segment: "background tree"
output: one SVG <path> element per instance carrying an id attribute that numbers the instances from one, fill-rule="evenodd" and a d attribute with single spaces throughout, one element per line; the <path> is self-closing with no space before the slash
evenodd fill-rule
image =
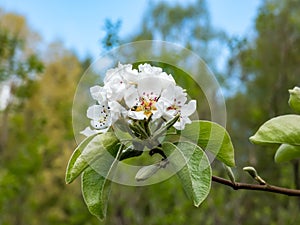
<path id="1" fill-rule="evenodd" d="M 83 71 L 82 64 L 74 54 L 68 51 L 59 43 L 52 44 L 44 54 L 48 60 L 41 63 L 41 53 L 35 48 L 29 47 L 34 45 L 36 34 L 28 28 L 25 18 L 19 15 L 1 12 L 0 35 L 2 41 L 0 59 L 2 84 L 10 87 L 9 102 L 0 113 L 2 120 L 0 134 L 1 138 L 0 177 L 0 224 L 84 224 L 90 217 L 81 198 L 79 188 L 73 187 L 67 189 L 64 180 L 64 171 L 69 156 L 75 146 L 72 129 L 71 113 L 73 96 L 79 78 Z M 74 198 L 73 193 L 77 193 L 78 199 Z M 71 215 L 78 215 L 78 217 L 70 216 Z"/>
<path id="2" fill-rule="evenodd" d="M 106 33 L 106 34 L 102 41 L 102 46 L 103 44 L 104 49 L 109 50 L 116 46 L 120 44 L 119 29 L 120 31 L 121 24 L 121 20 L 117 20 L 115 23 L 109 19 L 106 19 L 105 22 L 103 29 Z"/>
<path id="3" fill-rule="evenodd" d="M 243 166 L 249 164 L 255 166 L 266 179 L 275 184 L 279 184 L 289 187 L 299 188 L 298 162 L 296 160 L 293 166 L 282 164 L 277 165 L 268 161 L 273 159 L 276 147 L 263 148 L 250 144 L 248 137 L 255 133 L 259 126 L 267 120 L 275 116 L 287 113 L 291 113 L 287 103 L 289 96 L 288 90 L 299 84 L 300 80 L 299 71 L 299 55 L 300 51 L 299 46 L 300 37 L 299 29 L 300 21 L 295 15 L 299 13 L 300 5 L 298 1 L 290 0 L 286 1 L 268 0 L 263 3 L 259 9 L 255 21 L 255 35 L 238 40 L 234 38 L 231 42 L 232 57 L 229 63 L 229 71 L 227 79 L 238 83 L 235 94 L 229 98 L 227 102 L 229 129 L 236 147 L 239 157 L 237 158 L 238 166 Z M 298 222 L 297 215 L 297 199 L 289 199 L 271 195 L 258 195 L 260 201 L 269 202 L 273 205 L 272 211 L 266 207 L 264 217 L 265 215 L 266 224 L 276 220 L 285 223 L 292 223 L 291 217 Z M 255 209 L 261 207 L 258 199 L 250 197 L 254 193 L 247 193 L 241 197 L 241 201 L 245 202 L 245 207 Z M 249 212 L 241 213 L 245 218 Z M 263 221 L 262 215 L 256 217 Z"/>
<path id="4" fill-rule="evenodd" d="M 230 127 L 235 138 L 238 148 L 246 149 L 254 153 L 253 148 L 257 148 L 242 141 L 247 139 L 263 122 L 272 117 L 291 112 L 287 104 L 289 94 L 287 90 L 298 84 L 300 80 L 298 63 L 300 59 L 299 54 L 300 34 L 299 30 L 300 22 L 295 16 L 300 11 L 300 5 L 298 1 L 289 0 L 284 2 L 274 0 L 272 1 L 266 1 L 260 8 L 255 23 L 256 32 L 256 37 L 245 42 L 240 42 L 234 46 L 237 48 L 233 51 L 233 56 L 230 62 L 231 73 L 229 73 L 229 79 L 233 78 L 241 84 L 237 92 L 232 98 L 228 99 L 230 120 L 234 123 Z M 254 161 L 260 157 L 256 154 L 249 157 L 251 163 L 260 164 Z"/>
<path id="5" fill-rule="evenodd" d="M 136 33 L 129 37 L 129 41 L 144 40 L 162 40 L 177 43 L 195 52 L 206 61 L 217 74 L 216 61 L 213 59 L 220 53 L 219 49 L 220 45 L 223 45 L 226 38 L 225 32 L 218 30 L 212 26 L 209 11 L 205 0 L 197 0 L 197 1 L 185 4 L 184 6 L 180 4 L 169 3 L 165 1 L 161 1 L 154 4 L 150 4 L 146 11 L 145 11 L 141 26 Z"/>
<path id="6" fill-rule="evenodd" d="M 13 106 L 22 105 L 23 100 L 30 96 L 34 87 L 34 80 L 43 69 L 43 65 L 41 61 L 34 52 L 34 48 L 32 43 L 37 43 L 38 39 L 39 39 L 37 34 L 29 30 L 25 20 L 23 17 L 9 13 L 5 13 L 0 10 L 0 40 L 1 44 L 0 49 L 0 81 L 4 83 L 0 86 L 7 89 L 9 93 L 8 98 L 0 100 L 3 101 L 1 104 L 2 109 L 0 126 L 2 131 L 0 137 L 0 154 L 6 146 L 8 135 L 7 121 L 9 111 L 12 110 Z M 17 102 L 15 98 L 19 100 Z"/>

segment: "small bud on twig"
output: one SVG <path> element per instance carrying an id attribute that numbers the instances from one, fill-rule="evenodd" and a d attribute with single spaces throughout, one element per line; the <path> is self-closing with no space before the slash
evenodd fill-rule
<path id="1" fill-rule="evenodd" d="M 262 185 L 266 185 L 266 183 L 257 173 L 257 172 L 254 167 L 250 167 L 251 166 L 247 167 L 244 167 L 243 170 L 249 173 L 251 177 L 255 179 L 258 183 Z"/>

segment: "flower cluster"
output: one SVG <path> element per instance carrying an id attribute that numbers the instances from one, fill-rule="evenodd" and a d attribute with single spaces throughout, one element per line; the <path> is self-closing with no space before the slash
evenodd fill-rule
<path id="1" fill-rule="evenodd" d="M 126 119 L 129 124 L 135 121 L 155 121 L 160 118 L 164 121 L 168 121 L 174 118 L 178 118 L 173 125 L 176 129 L 181 130 L 185 128 L 185 124 L 191 123 L 189 116 L 195 112 L 196 108 L 196 101 L 192 100 L 187 103 L 187 96 L 186 91 L 177 85 L 173 77 L 162 71 L 161 68 L 152 66 L 148 64 L 142 64 L 138 66 L 138 70 L 132 68 L 131 64 L 123 65 L 119 63 L 118 67 L 107 71 L 104 80 L 104 86 L 94 86 L 90 88 L 92 98 L 96 101 L 95 105 L 89 107 L 87 111 L 87 116 L 91 121 L 91 125 L 80 133 L 89 136 L 95 133 L 106 132 L 115 122 L 121 118 Z"/>

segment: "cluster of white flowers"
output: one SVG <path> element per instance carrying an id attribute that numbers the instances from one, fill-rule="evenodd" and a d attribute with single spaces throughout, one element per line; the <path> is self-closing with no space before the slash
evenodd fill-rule
<path id="1" fill-rule="evenodd" d="M 179 114 L 179 118 L 173 126 L 179 130 L 184 129 L 185 125 L 192 122 L 188 117 L 196 111 L 196 101 L 192 100 L 187 103 L 187 95 L 184 89 L 176 85 L 174 78 L 161 70 L 161 68 L 152 66 L 148 64 L 142 64 L 138 66 L 138 70 L 132 68 L 131 64 L 123 65 L 119 63 L 118 67 L 107 71 L 104 80 L 104 86 L 94 86 L 90 88 L 92 98 L 96 100 L 96 104 L 88 108 L 87 112 L 87 116 L 91 121 L 91 125 L 81 132 L 84 136 L 89 136 L 95 133 L 106 132 L 118 119 L 123 118 L 128 119 L 128 121 L 135 121 L 147 119 L 151 118 L 151 122 L 161 118 L 166 121 L 171 119 Z"/>

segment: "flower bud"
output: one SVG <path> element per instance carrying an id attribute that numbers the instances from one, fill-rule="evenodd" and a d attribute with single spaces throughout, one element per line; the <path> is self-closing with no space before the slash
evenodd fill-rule
<path id="1" fill-rule="evenodd" d="M 168 160 L 162 160 L 161 162 L 147 166 L 142 167 L 137 173 L 135 177 L 136 180 L 139 181 L 143 181 L 149 178 L 155 174 L 159 169 L 164 168 L 165 168 L 168 163 Z"/>
<path id="2" fill-rule="evenodd" d="M 139 181 L 143 181 L 149 178 L 155 174 L 160 168 L 161 167 L 157 164 L 152 164 L 154 165 L 145 166 L 140 169 L 137 173 L 135 177 L 136 180 Z"/>
<path id="3" fill-rule="evenodd" d="M 296 113 L 300 113 L 300 88 L 296 86 L 297 87 L 293 87 L 295 88 L 289 90 L 290 96 L 289 100 L 288 102 L 290 106 Z"/>

